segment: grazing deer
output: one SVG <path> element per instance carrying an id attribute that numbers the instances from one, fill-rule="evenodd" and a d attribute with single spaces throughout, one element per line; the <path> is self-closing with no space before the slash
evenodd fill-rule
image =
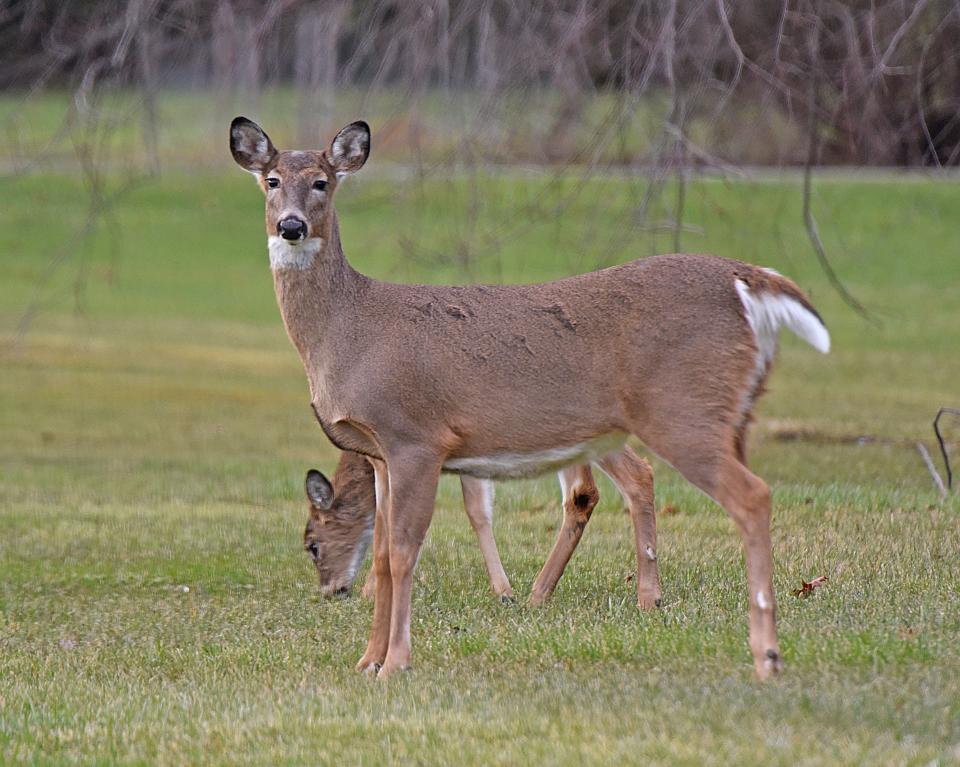
<path id="1" fill-rule="evenodd" d="M 541 284 L 447 286 L 390 284 L 355 272 L 344 257 L 333 199 L 341 179 L 363 167 L 370 151 L 370 127 L 359 121 L 342 128 L 325 151 L 278 151 L 261 127 L 240 116 L 230 124 L 230 145 L 235 161 L 255 176 L 266 197 L 266 234 L 276 296 L 287 332 L 305 364 L 315 416 L 334 445 L 372 458 L 378 498 L 374 534 L 375 603 L 369 643 L 356 667 L 385 677 L 409 666 L 412 576 L 433 511 L 441 470 L 480 478 L 523 477 L 594 461 L 615 476 L 626 437 L 633 434 L 727 511 L 738 528 L 744 546 L 749 602 L 749 637 L 756 673 L 764 678 L 782 668 L 776 630 L 770 531 L 771 496 L 768 486 L 746 467 L 746 433 L 755 401 L 761 393 L 775 357 L 779 330 L 784 325 L 823 353 L 829 350 L 829 333 L 816 311 L 795 283 L 771 271 L 726 258 L 683 254 L 650 257 L 599 271 Z"/>
<path id="2" fill-rule="evenodd" d="M 313 468 L 306 474 L 305 489 L 309 504 L 308 519 L 304 533 L 304 548 L 310 555 L 317 571 L 322 593 L 327 596 L 344 596 L 349 593 L 372 537 L 376 510 L 373 464 L 360 454 L 343 452 L 331 480 Z M 649 609 L 660 604 L 660 587 L 656 556 L 656 538 L 652 473 L 649 463 L 626 447 L 620 460 L 621 470 L 613 480 L 627 504 L 637 533 L 637 598 L 640 609 Z M 537 606 L 550 597 L 581 537 L 600 496 L 588 465 L 564 468 L 559 474 L 563 495 L 564 519 L 554 547 L 533 586 L 530 603 Z M 478 539 L 493 592 L 504 601 L 512 600 L 513 592 L 501 562 L 492 530 L 493 482 L 460 475 L 465 509 Z M 365 596 L 371 595 L 375 580 L 372 569 L 363 590 Z"/>

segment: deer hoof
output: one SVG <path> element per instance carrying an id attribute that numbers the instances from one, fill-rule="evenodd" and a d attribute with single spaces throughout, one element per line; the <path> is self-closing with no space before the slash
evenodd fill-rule
<path id="1" fill-rule="evenodd" d="M 783 661 L 778 651 L 771 648 L 766 651 L 763 657 L 758 659 L 755 665 L 758 678 L 765 680 L 773 676 L 779 675 L 783 670 Z"/>
<path id="2" fill-rule="evenodd" d="M 405 672 L 410 670 L 410 666 L 402 665 L 393 666 L 386 662 L 382 667 L 377 665 L 378 670 L 375 677 L 380 681 L 386 680 L 389 677 L 399 672 Z"/>
<path id="3" fill-rule="evenodd" d="M 550 595 L 535 592 L 530 595 L 528 602 L 528 606 L 535 608 L 543 606 Z"/>
<path id="4" fill-rule="evenodd" d="M 659 595 L 648 594 L 648 595 L 639 596 L 638 599 L 637 605 L 640 610 L 647 611 L 660 607 L 662 602 L 661 596 Z"/>
<path id="5" fill-rule="evenodd" d="M 368 675 L 376 675 L 381 668 L 382 664 L 375 661 L 369 661 L 364 658 L 362 658 L 356 666 L 356 671 L 362 674 Z"/>

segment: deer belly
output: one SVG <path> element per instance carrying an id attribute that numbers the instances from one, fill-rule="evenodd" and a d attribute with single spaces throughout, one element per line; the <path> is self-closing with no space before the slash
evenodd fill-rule
<path id="1" fill-rule="evenodd" d="M 483 479 L 504 479 L 530 477 L 558 470 L 568 465 L 590 463 L 622 449 L 627 435 L 623 432 L 612 432 L 594 439 L 568 446 L 557 447 L 535 452 L 505 452 L 476 456 L 449 458 L 442 466 L 443 471 L 467 475 Z"/>

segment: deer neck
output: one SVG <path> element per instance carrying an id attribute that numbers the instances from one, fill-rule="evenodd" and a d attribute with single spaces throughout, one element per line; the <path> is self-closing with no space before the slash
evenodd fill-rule
<path id="1" fill-rule="evenodd" d="M 276 297 L 288 335 L 298 351 L 308 371 L 322 370 L 330 356 L 329 346 L 334 340 L 333 325 L 351 311 L 355 296 L 366 279 L 348 265 L 342 249 L 336 212 L 332 209 L 318 236 L 292 246 L 278 237 L 270 237 L 268 244 Z"/>

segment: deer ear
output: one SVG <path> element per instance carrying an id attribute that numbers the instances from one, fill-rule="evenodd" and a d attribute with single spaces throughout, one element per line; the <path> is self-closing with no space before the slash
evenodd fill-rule
<path id="1" fill-rule="evenodd" d="M 315 469 L 312 469 L 307 472 L 305 483 L 305 488 L 308 499 L 313 507 L 318 510 L 329 510 L 333 504 L 334 498 L 334 490 L 331 484 L 323 474 Z"/>
<path id="2" fill-rule="evenodd" d="M 277 151 L 268 136 L 257 124 L 242 116 L 238 116 L 232 121 L 230 129 L 230 148 L 234 159 L 243 169 L 255 174 L 262 174 L 271 166 L 277 155 Z"/>
<path id="3" fill-rule="evenodd" d="M 356 172 L 365 164 L 370 152 L 370 127 L 365 121 L 357 121 L 343 128 L 334 138 L 328 153 L 328 157 L 336 172 L 338 178 Z"/>

